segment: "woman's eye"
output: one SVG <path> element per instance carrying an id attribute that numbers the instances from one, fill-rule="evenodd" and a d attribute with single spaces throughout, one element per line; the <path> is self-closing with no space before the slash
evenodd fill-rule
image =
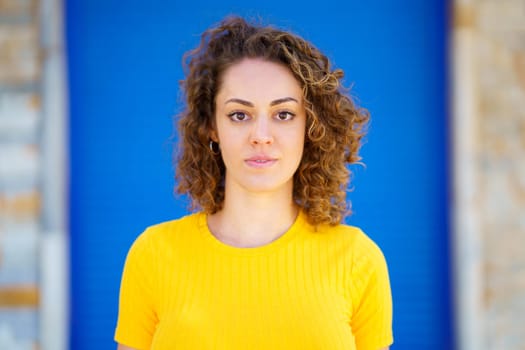
<path id="1" fill-rule="evenodd" d="M 294 119 L 292 118 L 296 115 L 292 113 L 287 111 L 282 111 L 278 113 L 277 116 L 278 119 L 284 121 Z"/>
<path id="2" fill-rule="evenodd" d="M 248 117 L 244 112 L 240 112 L 236 111 L 236 112 L 229 113 L 228 116 L 232 121 L 243 121 L 247 119 Z"/>

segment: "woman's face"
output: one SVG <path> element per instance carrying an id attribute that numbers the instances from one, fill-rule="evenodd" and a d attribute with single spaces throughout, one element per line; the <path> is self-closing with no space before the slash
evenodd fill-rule
<path id="1" fill-rule="evenodd" d="M 254 193 L 262 192 L 289 191 L 290 195 L 293 187 L 293 176 L 301 161 L 304 145 L 306 117 L 301 87 L 287 66 L 259 59 L 244 59 L 225 70 L 221 78 L 221 84 L 215 100 L 216 106 L 215 124 L 216 128 L 212 133 L 212 139 L 219 143 L 222 157 L 226 167 L 226 190 L 235 188 Z"/>

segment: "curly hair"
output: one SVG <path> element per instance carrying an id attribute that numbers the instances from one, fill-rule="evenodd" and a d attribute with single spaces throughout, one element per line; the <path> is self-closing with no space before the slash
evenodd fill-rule
<path id="1" fill-rule="evenodd" d="M 180 133 L 176 166 L 176 192 L 189 195 L 192 201 L 191 209 L 200 208 L 211 215 L 222 208 L 225 195 L 224 181 L 226 169 L 221 156 L 209 149 L 210 137 L 215 121 L 215 98 L 220 87 L 222 73 L 229 67 L 246 58 L 257 58 L 282 64 L 288 67 L 302 87 L 307 120 L 303 155 L 293 180 L 293 200 L 305 213 L 309 222 L 314 225 L 325 224 L 336 225 L 351 213 L 346 197 L 351 173 L 346 165 L 360 161 L 358 153 L 369 119 L 368 111 L 356 105 L 342 84 L 343 73 L 342 69 L 332 69 L 329 59 L 310 43 L 294 34 L 271 27 L 249 23 L 241 17 L 228 17 L 217 26 L 206 31 L 202 34 L 199 46 L 184 55 L 185 79 L 180 82 L 186 101 L 185 107 L 179 116 L 178 129 Z"/>

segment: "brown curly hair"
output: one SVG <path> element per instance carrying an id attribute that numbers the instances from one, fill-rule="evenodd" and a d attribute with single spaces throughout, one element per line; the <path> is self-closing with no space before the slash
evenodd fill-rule
<path id="1" fill-rule="evenodd" d="M 176 166 L 176 191 L 180 194 L 188 194 L 192 200 L 192 209 L 200 208 L 207 213 L 215 213 L 222 208 L 225 194 L 224 179 L 226 170 L 221 156 L 209 150 L 210 134 L 214 127 L 215 107 L 215 98 L 220 87 L 222 72 L 244 58 L 258 58 L 286 65 L 291 71 L 302 87 L 307 117 L 304 150 L 301 162 L 294 176 L 293 197 L 296 204 L 302 208 L 311 224 L 339 224 L 350 211 L 346 201 L 346 194 L 351 174 L 346 165 L 360 161 L 358 153 L 370 115 L 365 109 L 357 107 L 342 84 L 343 73 L 341 69 L 332 69 L 328 58 L 310 43 L 292 33 L 265 26 L 249 23 L 241 17 L 228 17 L 217 26 L 206 31 L 202 34 L 199 46 L 185 54 L 184 61 L 186 79 L 180 82 L 186 101 L 185 108 L 179 116 L 178 128 L 180 133 L 178 154 L 175 158 Z"/>

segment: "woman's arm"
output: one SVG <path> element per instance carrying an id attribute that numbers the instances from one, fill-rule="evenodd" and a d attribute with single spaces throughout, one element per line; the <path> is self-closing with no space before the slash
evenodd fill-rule
<path id="1" fill-rule="evenodd" d="M 138 350 L 134 348 L 133 348 L 120 344 L 118 344 L 117 350 Z"/>

